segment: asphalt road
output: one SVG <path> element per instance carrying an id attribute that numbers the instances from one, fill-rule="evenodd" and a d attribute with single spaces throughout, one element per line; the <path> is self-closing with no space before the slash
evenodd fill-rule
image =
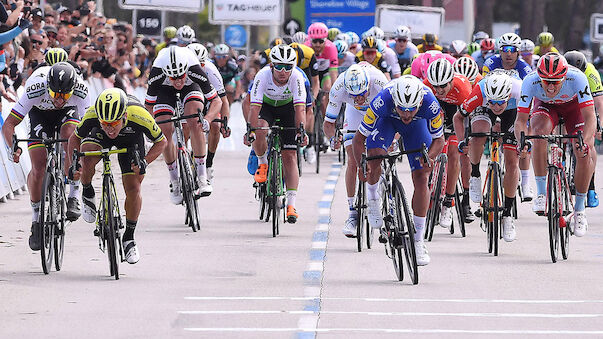
<path id="1" fill-rule="evenodd" d="M 345 238 L 340 231 L 348 214 L 343 175 L 335 154 L 327 154 L 319 175 L 305 165 L 297 201 L 300 218 L 299 223 L 282 225 L 280 237 L 272 238 L 270 224 L 257 220 L 258 204 L 255 200 L 251 177 L 246 170 L 246 154 L 240 151 L 223 152 L 216 155 L 214 194 L 200 200 L 202 231 L 194 233 L 184 226 L 184 208 L 169 203 L 167 170 L 161 162 L 151 164 L 143 185 L 143 209 L 136 235 L 142 259 L 135 265 L 121 264 L 122 277 L 118 282 L 109 277 L 108 262 L 92 232 L 93 226 L 80 219 L 68 228 L 63 270 L 46 275 L 42 273 L 39 253 L 29 250 L 27 241 L 31 219 L 27 193 L 0 205 L 0 338 L 50 337 L 55 338 L 162 338 L 177 337 L 230 338 L 287 338 L 462 337 L 603 337 L 603 231 L 601 227 L 602 208 L 588 209 L 590 228 L 585 238 L 571 238 L 570 259 L 553 264 L 550 260 L 546 219 L 534 215 L 529 204 L 520 205 L 516 242 L 500 244 L 500 256 L 487 254 L 484 233 L 476 222 L 468 225 L 466 239 L 439 228 L 429 246 L 432 263 L 420 269 L 420 282 L 416 286 L 396 280 L 391 261 L 384 254 L 383 246 L 375 240 L 373 248 L 357 253 L 355 240 Z M 398 169 L 408 190 L 412 193 L 407 165 L 403 162 Z M 603 187 L 600 174 L 596 186 Z"/>

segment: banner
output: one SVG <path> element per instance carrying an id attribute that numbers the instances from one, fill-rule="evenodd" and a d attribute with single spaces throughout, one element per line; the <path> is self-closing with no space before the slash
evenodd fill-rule
<path id="1" fill-rule="evenodd" d="M 260 25 L 281 25 L 284 21 L 284 5 L 283 0 L 215 0 L 210 2 L 210 12 L 209 21 L 213 24 L 237 24 Z"/>
<path id="2" fill-rule="evenodd" d="M 169 0 L 119 0 L 118 3 L 121 8 L 128 9 L 152 9 L 168 11 L 189 12 L 201 12 L 204 8 L 204 0 L 180 0 L 176 2 Z"/>
<path id="3" fill-rule="evenodd" d="M 426 33 L 433 33 L 439 36 L 444 23 L 445 10 L 442 8 L 415 6 L 379 5 L 377 8 L 377 17 L 376 24 L 383 29 L 385 33 L 394 33 L 396 29 L 399 25 L 404 25 L 410 27 L 412 34 L 412 38 L 419 38 Z"/>
<path id="4" fill-rule="evenodd" d="M 330 28 L 339 28 L 342 32 L 351 31 L 355 32 L 359 35 L 373 26 L 375 21 L 375 0 L 306 0 L 306 27 L 315 22 L 323 22 Z"/>

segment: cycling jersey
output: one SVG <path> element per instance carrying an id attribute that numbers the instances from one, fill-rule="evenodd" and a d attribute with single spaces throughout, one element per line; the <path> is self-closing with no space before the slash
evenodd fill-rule
<path id="1" fill-rule="evenodd" d="M 384 59 L 387 63 L 390 69 L 390 72 L 393 78 L 394 75 L 401 75 L 401 69 L 397 59 L 397 55 L 395 51 L 387 46 L 383 49 L 382 54 Z"/>
<path id="2" fill-rule="evenodd" d="M 321 73 L 323 73 L 332 70 L 337 70 L 338 64 L 338 55 L 337 50 L 334 44 L 329 40 L 325 38 L 325 45 L 322 52 L 318 55 L 315 51 L 316 63 L 316 70 Z M 309 38 L 305 43 L 306 46 L 311 47 L 311 41 Z"/>
<path id="3" fill-rule="evenodd" d="M 225 65 L 221 67 L 217 65 L 217 61 L 213 60 L 212 61 L 218 70 L 222 77 L 224 83 L 227 84 L 233 80 L 236 81 L 240 79 L 238 75 L 241 71 L 235 60 L 233 58 L 229 58 L 229 59 Z"/>
<path id="4" fill-rule="evenodd" d="M 315 52 L 312 48 L 302 44 L 297 43 L 293 43 L 289 45 L 296 50 L 297 56 L 297 66 L 310 78 L 319 74 L 315 66 L 316 62 Z M 267 49 L 261 53 L 260 58 L 260 65 L 262 68 L 270 62 L 269 54 L 271 49 Z"/>
<path id="5" fill-rule="evenodd" d="M 461 106 L 461 113 L 463 116 L 467 116 L 474 111 L 478 107 L 483 106 L 487 106 L 487 101 L 485 92 L 486 80 L 484 79 L 476 84 L 473 89 L 469 96 L 465 99 Z M 521 92 L 522 82 L 520 79 L 512 77 L 512 88 L 510 97 L 508 101 L 506 110 L 515 109 L 520 98 Z"/>
<path id="6" fill-rule="evenodd" d="M 503 69 L 501 56 L 499 54 L 489 57 L 485 62 L 483 68 L 483 73 L 484 75 L 495 69 Z M 531 66 L 522 59 L 518 58 L 514 69 L 518 72 L 520 79 L 524 79 L 532 70 Z"/>
<path id="7" fill-rule="evenodd" d="M 257 73 L 254 80 L 251 92 L 251 105 L 261 106 L 263 104 L 267 104 L 273 106 L 281 106 L 291 102 L 295 105 L 305 105 L 306 99 L 306 92 L 304 84 L 304 77 L 303 72 L 296 68 L 292 70 L 288 82 L 284 85 L 279 85 L 274 82 L 271 68 L 266 66 Z"/>
<path id="8" fill-rule="evenodd" d="M 207 62 L 202 64 L 201 63 L 201 67 L 207 75 L 210 82 L 217 92 L 218 96 L 222 97 L 226 96 L 223 79 L 219 71 L 215 65 L 211 62 Z"/>
<path id="9" fill-rule="evenodd" d="M 426 79 L 427 70 L 430 63 L 438 59 L 443 58 L 448 59 L 446 60 L 450 61 L 452 65 L 456 59 L 449 54 L 441 53 L 435 55 L 431 55 L 426 53 L 422 53 L 417 56 L 413 61 L 411 65 L 411 74 L 421 79 Z M 430 59 L 429 63 L 426 62 Z"/>
<path id="10" fill-rule="evenodd" d="M 345 72 L 351 65 L 355 64 L 355 60 L 356 56 L 352 53 L 350 51 L 346 51 L 343 58 L 339 59 L 339 63 L 338 72 L 341 73 Z"/>
<path id="11" fill-rule="evenodd" d="M 471 54 L 471 58 L 473 58 L 476 62 L 478 66 L 478 69 L 483 69 L 484 64 L 486 60 L 490 57 L 494 55 L 494 52 L 492 51 L 488 52 L 485 56 L 483 55 L 481 50 L 478 50 Z"/>
<path id="12" fill-rule="evenodd" d="M 21 96 L 11 111 L 11 115 L 20 121 L 34 108 L 42 112 L 47 111 L 58 110 L 54 105 L 47 88 L 47 76 L 51 66 L 37 68 L 30 76 L 25 83 L 25 91 Z M 88 92 L 88 87 L 83 81 L 80 76 L 76 76 L 76 83 L 72 95 L 60 109 L 67 107 L 75 108 L 76 112 L 72 116 L 77 120 L 70 120 L 65 123 L 79 123 L 79 117 L 83 116 L 90 105 L 90 98 Z"/>
<path id="13" fill-rule="evenodd" d="M 413 59 L 414 55 L 418 53 L 417 47 L 410 41 L 408 41 L 405 50 L 401 53 L 397 53 L 396 48 L 395 50 L 396 41 L 390 41 L 389 46 L 396 54 L 398 61 L 399 66 L 400 65 L 401 69 L 409 68 Z"/>
<path id="14" fill-rule="evenodd" d="M 380 71 L 385 73 L 390 71 L 391 69 L 390 65 L 387 62 L 383 57 L 383 56 L 380 52 L 376 51 L 376 55 L 374 59 L 370 64 L 374 66 L 380 70 Z M 365 60 L 364 55 L 362 51 L 361 51 L 356 54 L 355 63 L 359 63 L 364 61 L 369 62 Z"/>
<path id="15" fill-rule="evenodd" d="M 598 96 L 603 95 L 603 87 L 599 73 L 596 69 L 592 63 L 588 63 L 584 73 L 588 80 L 590 90 L 593 97 L 597 97 Z"/>
<path id="16" fill-rule="evenodd" d="M 471 85 L 469 81 L 465 76 L 455 73 L 452 82 L 452 87 L 445 97 L 437 100 L 456 105 L 461 105 L 470 94 L 471 92 Z M 431 91 L 434 91 L 434 87 L 428 80 L 424 78 L 423 83 L 430 88 Z"/>
<path id="17" fill-rule="evenodd" d="M 443 49 L 443 47 L 437 44 L 431 45 L 418 44 L 417 47 L 419 53 L 423 53 L 430 50 L 435 50 L 442 51 Z"/>
<path id="18" fill-rule="evenodd" d="M 536 55 L 542 56 L 540 49 L 541 49 L 540 45 L 536 46 L 535 46 L 533 54 L 534 53 Z M 553 46 L 549 52 L 552 52 L 559 53 L 558 49 L 557 49 Z"/>

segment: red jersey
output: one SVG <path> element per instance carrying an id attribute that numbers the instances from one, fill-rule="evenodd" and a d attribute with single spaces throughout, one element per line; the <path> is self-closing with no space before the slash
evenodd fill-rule
<path id="1" fill-rule="evenodd" d="M 469 81 L 465 76 L 459 74 L 455 74 L 452 83 L 452 87 L 448 93 L 445 98 L 438 98 L 438 100 L 451 104 L 459 106 L 468 98 L 471 93 L 472 89 L 471 83 Z M 427 78 L 423 80 L 424 84 L 430 88 L 434 93 L 436 93 L 433 86 L 429 82 Z"/>

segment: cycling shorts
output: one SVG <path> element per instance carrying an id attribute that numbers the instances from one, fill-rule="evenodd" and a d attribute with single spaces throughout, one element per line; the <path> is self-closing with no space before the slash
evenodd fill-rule
<path id="1" fill-rule="evenodd" d="M 113 139 L 109 138 L 103 130 L 98 127 L 94 127 L 87 136 L 82 139 L 82 144 L 92 144 L 100 146 L 100 149 L 109 148 L 113 146 L 117 148 L 133 148 L 138 144 L 138 151 L 140 159 L 144 159 L 145 153 L 145 142 L 143 133 L 128 134 L 124 136 L 119 135 L 117 138 Z M 122 175 L 127 175 L 134 174 L 133 170 L 130 168 L 133 161 L 132 153 L 120 153 L 118 156 L 118 160 Z"/>
<path id="2" fill-rule="evenodd" d="M 266 121 L 269 126 L 276 125 L 284 127 L 296 127 L 295 122 L 295 109 L 292 101 L 282 106 L 273 106 L 263 103 L 259 114 L 259 118 Z M 295 130 L 285 130 L 281 132 L 281 141 L 284 149 L 293 150 L 297 149 L 296 137 L 297 133 Z M 280 119 L 278 123 L 274 123 L 276 119 Z"/>
<path id="3" fill-rule="evenodd" d="M 155 117 L 167 115 L 172 116 L 175 111 L 178 92 L 183 105 L 189 102 L 195 101 L 203 103 L 204 101 L 204 96 L 198 84 L 193 82 L 192 84 L 184 86 L 182 89 L 178 90 L 171 86 L 161 86 L 161 90 L 160 90 L 153 108 L 153 114 Z"/>
<path id="4" fill-rule="evenodd" d="M 499 118 L 501 122 L 501 131 L 514 133 L 514 126 L 516 118 L 517 112 L 516 108 L 503 111 L 500 115 L 496 115 L 493 111 L 483 106 L 478 106 L 471 115 L 470 113 L 471 125 L 476 121 L 484 121 L 488 122 L 491 128 L 496 123 L 496 119 Z M 506 136 L 503 141 L 503 145 L 510 145 L 517 146 L 517 141 L 513 133 L 513 135 Z"/>
<path id="5" fill-rule="evenodd" d="M 410 124 L 405 124 L 400 120 L 390 117 L 378 119 L 374 131 L 368 137 L 366 143 L 367 150 L 376 148 L 380 148 L 387 151 L 391 144 L 396 133 L 401 135 L 404 149 L 409 150 L 420 149 L 424 143 L 428 148 L 432 142 L 432 137 L 428 128 L 428 121 L 424 119 L 413 120 Z M 407 155 L 411 171 L 422 169 L 420 162 L 421 153 L 411 153 Z"/>
<path id="6" fill-rule="evenodd" d="M 41 110 L 34 106 L 29 113 L 30 121 L 30 138 L 52 138 L 56 130 L 60 130 L 64 125 L 71 124 L 76 125 L 81 121 L 77 113 L 77 107 L 69 106 L 54 110 Z M 35 142 L 28 142 L 28 149 L 40 147 L 44 147 L 43 143 Z"/>
<path id="7" fill-rule="evenodd" d="M 345 106 L 345 119 L 343 127 L 344 130 L 349 130 L 354 132 L 349 132 L 344 134 L 344 147 L 348 147 L 352 144 L 352 140 L 361 123 L 364 116 L 365 112 L 356 109 L 353 105 L 347 104 Z"/>
<path id="8" fill-rule="evenodd" d="M 559 122 L 560 118 L 563 118 L 567 132 L 571 135 L 576 134 L 578 130 L 582 131 L 584 126 L 584 119 L 580 110 L 578 102 L 576 98 L 569 102 L 560 104 L 551 104 L 542 102 L 538 99 L 534 98 L 534 102 L 532 114 L 532 118 L 542 115 L 548 117 L 552 124 L 551 132 Z"/>

